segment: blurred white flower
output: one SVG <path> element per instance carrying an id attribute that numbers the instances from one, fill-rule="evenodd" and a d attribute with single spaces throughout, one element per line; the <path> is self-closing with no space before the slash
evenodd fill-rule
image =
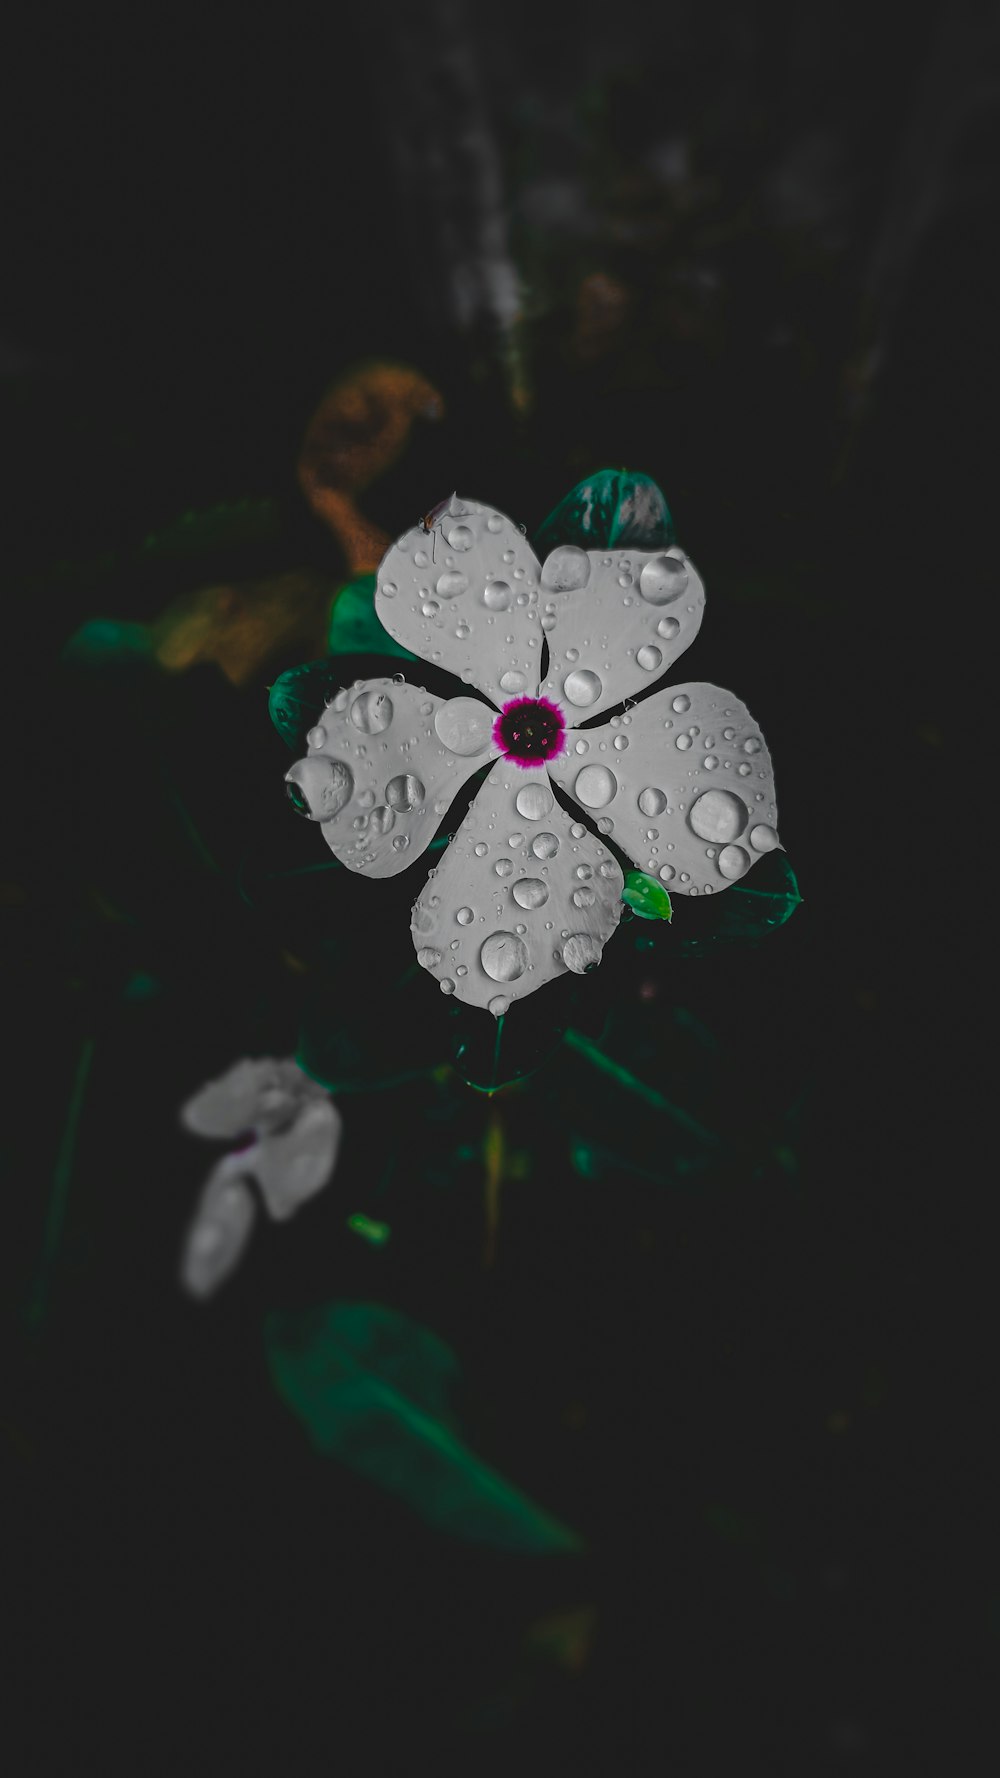
<path id="1" fill-rule="evenodd" d="M 243 1144 L 220 1160 L 209 1176 L 184 1239 L 180 1270 L 181 1285 L 191 1295 L 204 1298 L 212 1294 L 237 1267 L 256 1219 L 257 1204 L 249 1183 L 253 1179 L 271 1219 L 284 1221 L 328 1182 L 335 1168 L 343 1119 L 326 1091 L 306 1075 L 293 1059 L 262 1059 L 238 1061 L 225 1075 L 206 1084 L 180 1108 L 181 1123 L 192 1133 L 209 1138 L 245 1138 Z"/>

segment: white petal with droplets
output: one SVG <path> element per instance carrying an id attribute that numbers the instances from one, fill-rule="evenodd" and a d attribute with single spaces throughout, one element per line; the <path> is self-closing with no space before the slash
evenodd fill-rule
<path id="1" fill-rule="evenodd" d="M 419 856 L 433 839 L 458 789 L 476 770 L 498 756 L 492 737 L 493 711 L 478 698 L 441 699 L 412 684 L 383 678 L 359 681 L 337 693 L 310 736 L 310 753 L 285 774 L 304 794 L 331 850 L 345 865 L 379 879 L 400 873 Z M 323 800 L 314 800 L 314 779 L 333 765 L 339 782 L 349 777 L 351 789 L 332 817 L 325 816 Z M 483 713 L 477 727 L 470 706 Z M 457 743 L 454 748 L 445 744 L 442 734 Z"/>
<path id="2" fill-rule="evenodd" d="M 549 646 L 548 673 L 539 692 L 561 705 L 569 722 L 585 720 L 644 691 L 660 677 L 693 640 L 701 624 L 705 597 L 703 584 L 689 558 L 676 546 L 661 551 L 584 551 L 563 546 L 551 553 L 541 569 L 540 616 Z"/>
<path id="3" fill-rule="evenodd" d="M 580 973 L 593 966 L 620 919 L 623 876 L 616 860 L 582 823 L 573 823 L 556 801 L 545 807 L 550 794 L 544 770 L 531 774 L 500 760 L 477 794 L 462 825 L 426 883 L 414 908 L 411 929 L 419 960 L 445 992 L 476 1006 L 503 1009 L 569 969 Z M 536 819 L 518 807 L 518 799 L 546 811 Z M 521 794 L 533 784 L 539 788 L 535 803 Z"/>
<path id="4" fill-rule="evenodd" d="M 510 696 L 535 693 L 539 680 L 542 636 L 538 607 L 539 563 L 522 533 L 511 520 L 488 505 L 454 496 L 445 511 L 438 515 L 428 535 L 419 524 L 389 549 L 378 570 L 375 610 L 385 630 L 406 648 L 482 690 L 499 708 Z"/>
<path id="5" fill-rule="evenodd" d="M 225 1156 L 210 1174 L 184 1239 L 180 1268 L 180 1283 L 189 1294 L 201 1298 L 209 1297 L 236 1268 L 247 1244 L 256 1216 L 254 1199 L 239 1170 L 243 1161 L 243 1156 Z"/>
<path id="6" fill-rule="evenodd" d="M 716 893 L 743 877 L 757 859 L 778 844 L 772 762 L 760 730 L 743 703 L 730 692 L 709 684 L 693 682 L 669 687 L 603 726 L 568 734 L 566 752 L 548 767 L 554 780 L 584 806 L 617 846 L 629 855 L 639 869 L 662 880 L 670 893 Z"/>

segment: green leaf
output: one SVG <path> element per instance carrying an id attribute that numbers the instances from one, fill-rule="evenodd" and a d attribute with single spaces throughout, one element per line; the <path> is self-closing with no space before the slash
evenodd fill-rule
<path id="1" fill-rule="evenodd" d="M 342 686 L 343 678 L 337 663 L 324 658 L 292 668 L 281 674 L 269 690 L 269 712 L 272 722 L 289 747 L 300 753 L 304 751 L 308 732 L 320 722 L 326 704 Z"/>
<path id="2" fill-rule="evenodd" d="M 269 498 L 247 498 L 236 502 L 222 503 L 207 509 L 188 511 L 159 531 L 149 535 L 143 540 L 142 551 L 145 556 L 161 559 L 181 560 L 205 553 L 254 545 L 274 539 L 280 532 L 280 512 L 277 502 Z"/>
<path id="3" fill-rule="evenodd" d="M 459 1370 L 453 1353 L 437 1336 L 398 1312 L 377 1304 L 334 1302 L 311 1312 L 269 1315 L 265 1325 L 266 1354 L 273 1384 L 320 1451 L 338 1458 L 371 1481 L 404 1499 L 427 1523 L 458 1537 L 514 1551 L 541 1553 L 579 1550 L 581 1541 L 478 1458 L 461 1440 L 448 1399 Z"/>
<path id="4" fill-rule="evenodd" d="M 633 870 L 626 874 L 621 900 L 629 905 L 643 919 L 671 921 L 672 917 L 672 908 L 669 895 L 657 879 L 643 872 Z"/>
<path id="5" fill-rule="evenodd" d="M 680 947 L 681 957 L 695 957 L 706 954 L 718 945 L 739 942 L 757 943 L 789 920 L 802 900 L 795 875 L 784 851 L 776 850 L 761 859 L 746 882 L 737 883 L 705 904 L 699 897 L 699 908 L 693 919 L 711 921 L 700 929 L 691 930 L 692 922 L 685 921 L 687 929 Z"/>
<path id="6" fill-rule="evenodd" d="M 382 626 L 375 612 L 374 603 L 376 576 L 372 574 L 361 577 L 343 586 L 334 600 L 328 636 L 328 647 L 331 655 L 352 653 L 389 655 L 413 662 L 418 658 L 395 641 Z"/>
<path id="7" fill-rule="evenodd" d="M 594 473 L 577 484 L 539 527 L 533 543 L 541 561 L 558 545 L 569 544 L 592 549 L 632 546 L 643 549 L 666 548 L 676 540 L 672 517 L 664 494 L 653 479 L 645 474 L 605 469 Z"/>
<path id="8" fill-rule="evenodd" d="M 151 638 L 146 624 L 95 617 L 84 622 L 65 644 L 62 651 L 62 660 L 71 666 L 95 667 L 129 665 L 140 660 L 153 660 Z"/>

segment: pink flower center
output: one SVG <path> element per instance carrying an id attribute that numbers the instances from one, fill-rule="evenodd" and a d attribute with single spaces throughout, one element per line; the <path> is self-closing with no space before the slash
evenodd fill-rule
<path id="1" fill-rule="evenodd" d="M 508 702 L 493 724 L 493 738 L 506 758 L 524 769 L 537 768 L 540 764 L 561 754 L 565 744 L 565 720 L 561 710 L 546 698 L 521 697 Z"/>

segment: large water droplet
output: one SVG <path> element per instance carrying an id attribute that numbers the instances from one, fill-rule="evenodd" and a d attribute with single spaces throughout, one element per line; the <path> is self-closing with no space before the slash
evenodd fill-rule
<path id="1" fill-rule="evenodd" d="M 743 751 L 748 754 L 753 755 L 759 752 L 762 747 L 762 742 L 758 737 L 752 736 L 743 743 Z"/>
<path id="2" fill-rule="evenodd" d="M 384 805 L 379 805 L 372 810 L 369 820 L 370 830 L 377 834 L 383 834 L 391 829 L 395 821 L 395 815 L 392 809 Z"/>
<path id="3" fill-rule="evenodd" d="M 780 843 L 777 833 L 773 827 L 759 823 L 751 829 L 749 836 L 750 843 L 758 852 L 767 852 L 779 847 Z"/>
<path id="4" fill-rule="evenodd" d="M 515 902 L 524 909 L 534 909 L 543 905 L 549 898 L 549 888 L 541 879 L 523 878 L 514 884 L 512 891 Z"/>
<path id="5" fill-rule="evenodd" d="M 588 669 L 574 669 L 564 678 L 562 690 L 567 701 L 577 707 L 584 707 L 592 705 L 600 698 L 603 688 L 601 679 L 597 673 Z"/>
<path id="6" fill-rule="evenodd" d="M 456 914 L 456 919 L 459 924 L 464 926 L 472 923 L 474 916 L 473 908 L 466 906 L 459 908 Z"/>
<path id="7" fill-rule="evenodd" d="M 422 803 L 425 795 L 425 788 L 420 779 L 412 774 L 401 774 L 392 778 L 385 787 L 386 803 L 395 811 L 405 813 Z"/>
<path id="8" fill-rule="evenodd" d="M 640 574 L 639 589 L 643 598 L 653 605 L 661 606 L 672 602 L 683 594 L 688 584 L 688 573 L 682 562 L 669 555 L 660 555 L 645 563 Z"/>
<path id="9" fill-rule="evenodd" d="M 599 941 L 590 934 L 572 934 L 563 946 L 563 962 L 574 973 L 587 973 L 600 964 L 603 948 Z"/>
<path id="10" fill-rule="evenodd" d="M 711 842 L 723 843 L 733 840 L 743 832 L 749 818 L 746 806 L 738 796 L 726 790 L 712 789 L 699 796 L 691 806 L 688 817 L 692 830 L 701 838 Z"/>
<path id="11" fill-rule="evenodd" d="M 667 796 L 660 788 L 648 786 L 641 791 L 637 800 L 640 811 L 648 817 L 654 817 L 660 815 L 667 806 Z"/>
<path id="12" fill-rule="evenodd" d="M 441 979 L 439 984 L 440 990 L 443 994 L 450 995 L 455 992 L 455 982 L 450 978 L 446 977 Z"/>
<path id="13" fill-rule="evenodd" d="M 576 907 L 583 908 L 593 906 L 597 898 L 595 892 L 590 886 L 583 886 L 573 891 L 572 900 Z"/>
<path id="14" fill-rule="evenodd" d="M 527 679 L 525 674 L 516 670 L 508 670 L 501 677 L 499 682 L 501 690 L 512 695 L 523 693 L 527 685 Z"/>
<path id="15" fill-rule="evenodd" d="M 512 861 L 508 858 L 501 858 L 495 863 L 494 868 L 495 874 L 501 877 L 505 877 L 511 874 L 513 867 Z"/>
<path id="16" fill-rule="evenodd" d="M 675 867 L 665 863 L 659 870 L 659 877 L 664 881 L 671 881 L 675 875 Z"/>
<path id="17" fill-rule="evenodd" d="M 590 573 L 589 557 L 585 551 L 575 546 L 565 544 L 550 553 L 542 567 L 541 574 L 542 586 L 555 591 L 574 590 L 586 584 Z"/>
<path id="18" fill-rule="evenodd" d="M 431 946 L 426 946 L 419 949 L 417 953 L 417 960 L 421 967 L 428 969 L 434 969 L 442 961 L 442 954 L 440 950 Z"/>
<path id="19" fill-rule="evenodd" d="M 671 641 L 678 635 L 680 628 L 679 620 L 672 616 L 666 616 L 657 623 L 657 632 L 664 640 Z"/>
<path id="20" fill-rule="evenodd" d="M 531 849 L 533 854 L 540 859 L 548 859 L 556 855 L 559 849 L 559 838 L 551 832 L 543 832 L 534 836 L 531 842 Z"/>
<path id="21" fill-rule="evenodd" d="M 365 733 L 372 734 L 384 732 L 389 726 L 393 717 L 393 702 L 386 693 L 371 688 L 355 698 L 350 708 L 350 719 L 359 730 Z"/>
<path id="22" fill-rule="evenodd" d="M 316 726 L 310 730 L 306 738 L 308 746 L 314 749 L 318 749 L 322 747 L 326 740 L 326 730 L 321 726 Z"/>
<path id="23" fill-rule="evenodd" d="M 502 580 L 495 580 L 487 584 L 482 595 L 483 604 L 490 610 L 496 612 L 505 611 L 510 607 L 512 598 L 512 591 L 508 583 Z"/>
<path id="24" fill-rule="evenodd" d="M 661 666 L 663 657 L 660 649 L 652 645 L 644 645 L 637 650 L 636 660 L 638 665 L 645 671 L 650 672 L 654 671 Z"/>
<path id="25" fill-rule="evenodd" d="M 346 762 L 319 755 L 295 762 L 285 777 L 289 798 L 297 812 L 309 818 L 322 822 L 335 818 L 350 800 L 354 786 L 353 774 Z"/>
<path id="26" fill-rule="evenodd" d="M 468 526 L 460 524 L 451 528 L 447 534 L 447 540 L 450 547 L 457 552 L 464 552 L 471 548 L 475 541 L 474 534 Z"/>
<path id="27" fill-rule="evenodd" d="M 742 876 L 749 867 L 751 861 L 747 852 L 741 847 L 737 845 L 727 845 L 719 854 L 717 862 L 720 873 L 728 879 L 733 880 Z"/>
<path id="28" fill-rule="evenodd" d="M 683 713 L 690 709 L 691 701 L 690 697 L 685 694 L 680 694 L 672 700 L 672 709 L 677 713 Z"/>
<path id="29" fill-rule="evenodd" d="M 444 571 L 437 580 L 435 590 L 440 598 L 447 600 L 453 598 L 466 591 L 469 585 L 468 577 L 459 571 Z"/>
<path id="30" fill-rule="evenodd" d="M 481 857 L 485 856 L 488 851 L 488 845 L 484 842 L 480 842 L 475 845 L 474 851 L 476 856 Z"/>
<path id="31" fill-rule="evenodd" d="M 574 793 L 579 801 L 589 808 L 603 808 L 614 798 L 618 788 L 615 774 L 608 768 L 601 765 L 587 765 L 577 775 L 574 786 Z"/>
<path id="32" fill-rule="evenodd" d="M 450 700 L 437 710 L 433 722 L 439 739 L 450 751 L 461 756 L 470 756 L 484 750 L 489 743 L 494 717 L 490 709 L 477 699 L 459 697 Z"/>
<path id="33" fill-rule="evenodd" d="M 516 793 L 515 802 L 516 809 L 524 818 L 534 821 L 541 819 L 551 811 L 554 801 L 552 794 L 547 786 L 538 782 L 525 785 Z"/>
<path id="34" fill-rule="evenodd" d="M 500 514 L 494 512 L 489 517 L 487 521 L 487 528 L 490 532 L 495 534 L 501 530 L 503 526 L 503 520 Z"/>
<path id="35" fill-rule="evenodd" d="M 484 941 L 480 951 L 480 962 L 486 974 L 495 981 L 506 982 L 519 978 L 528 966 L 528 950 L 523 940 L 512 932 L 498 931 Z"/>

